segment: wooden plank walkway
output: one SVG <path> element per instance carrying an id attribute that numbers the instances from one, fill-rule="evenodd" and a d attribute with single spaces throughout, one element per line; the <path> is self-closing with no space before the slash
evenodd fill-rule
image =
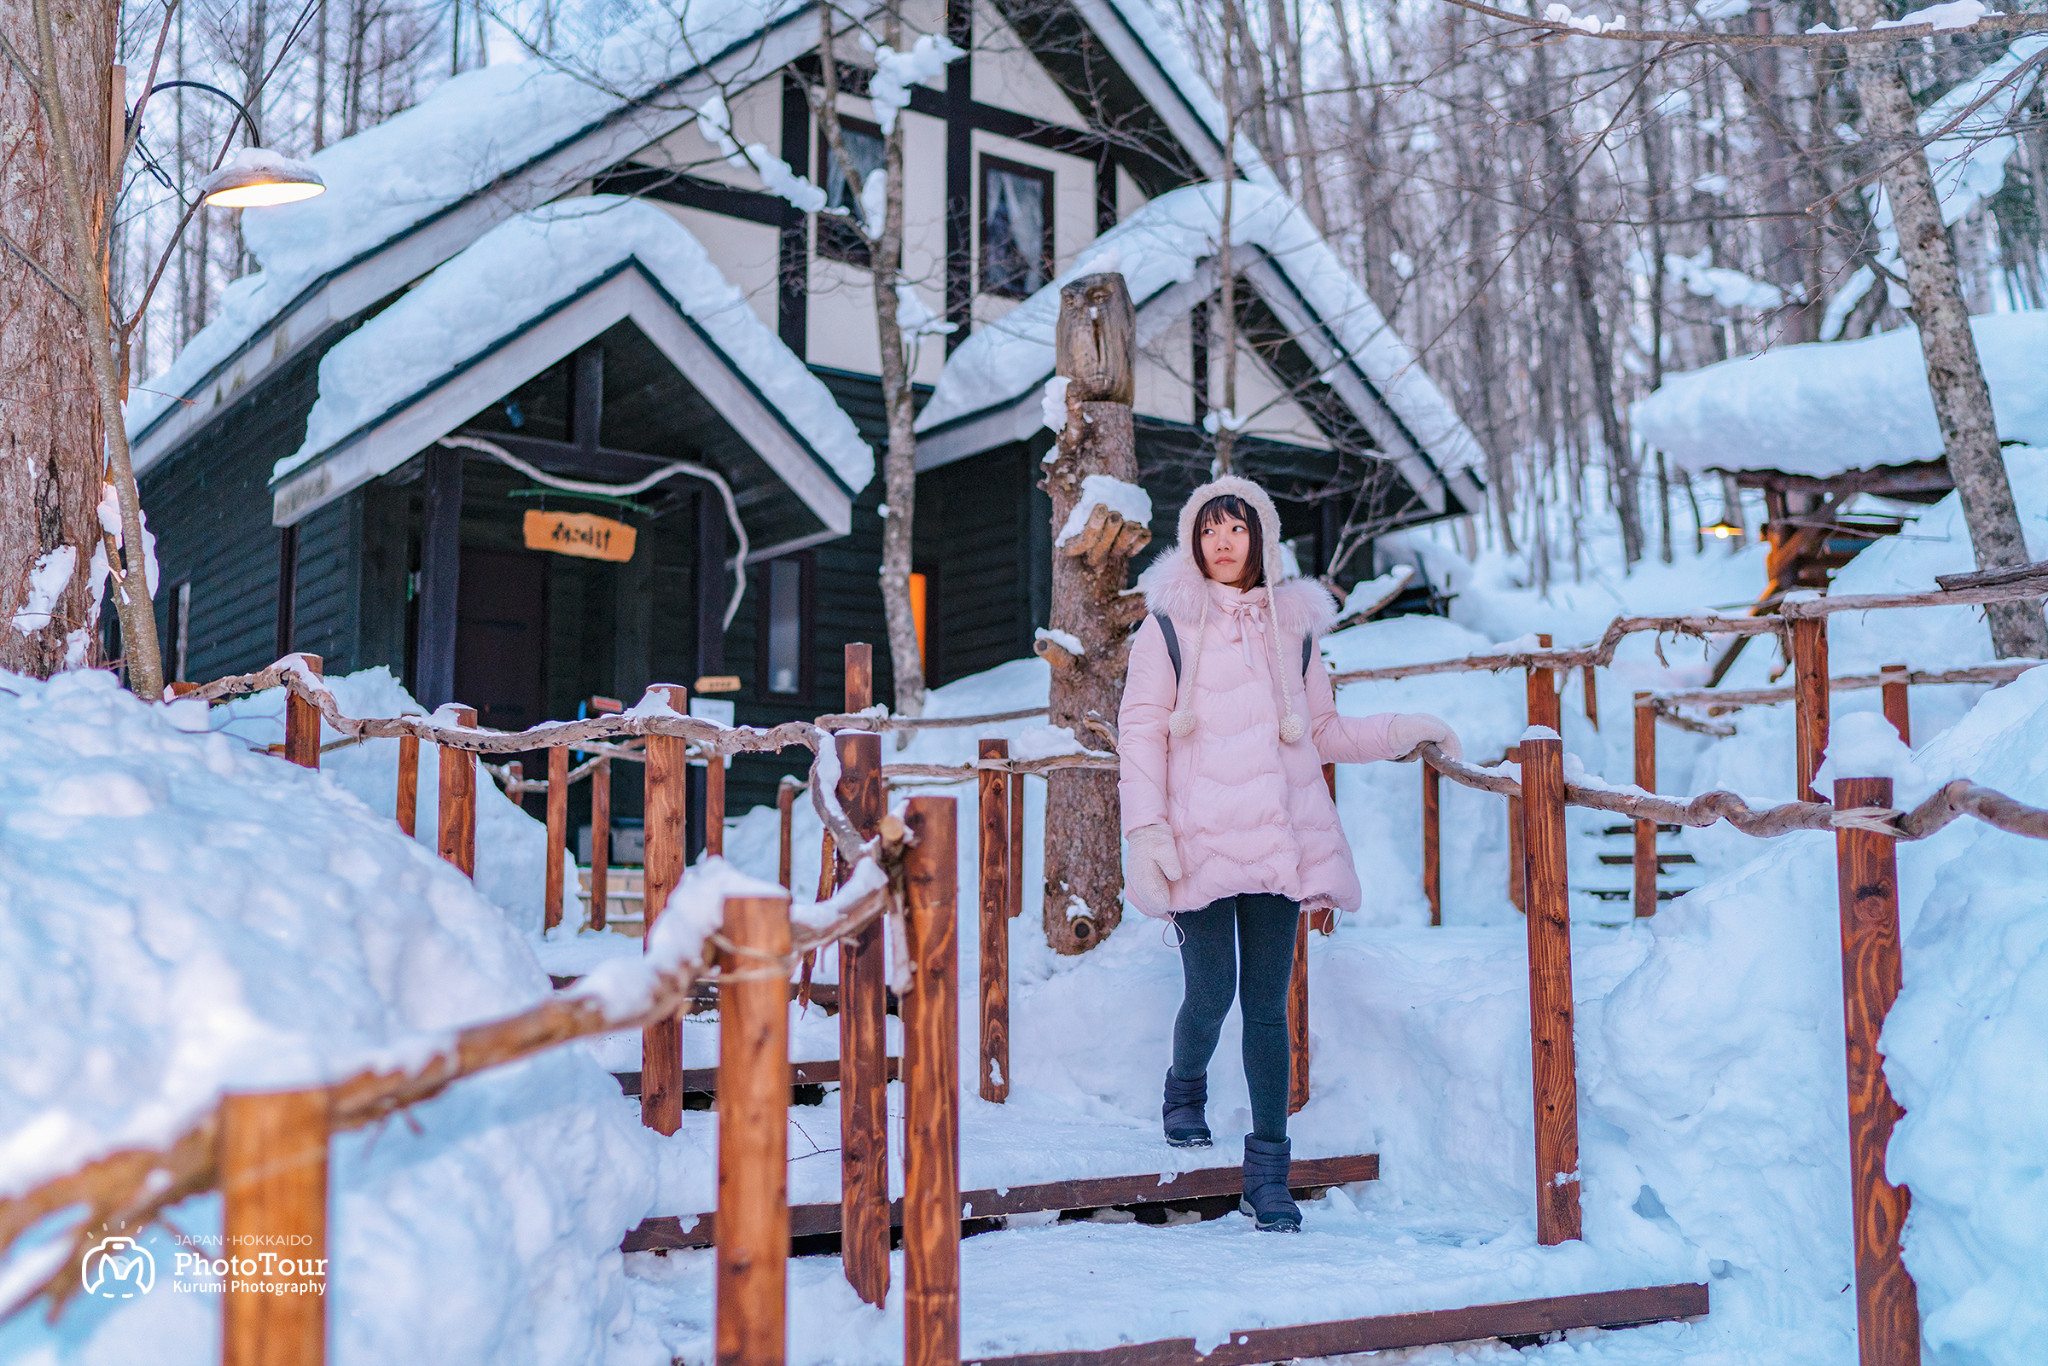
<path id="1" fill-rule="evenodd" d="M 1008 1215 L 1113 1207 L 1131 1209 L 1226 1197 L 1235 1200 L 1241 1191 L 1242 1168 L 1230 1166 L 1171 1173 L 1076 1180 L 964 1192 L 961 1197 L 963 1226 Z M 662 1216 L 645 1220 L 621 1243 L 624 1252 L 712 1247 L 715 1237 L 715 1211 L 691 1216 Z M 1299 1199 L 1339 1184 L 1379 1179 L 1379 1160 L 1377 1154 L 1294 1160 L 1289 1183 Z M 838 1234 L 840 1227 L 840 1204 L 836 1202 L 790 1206 L 789 1225 L 792 1239 Z M 890 1207 L 892 1227 L 901 1226 L 902 1202 L 898 1199 Z"/>
<path id="2" fill-rule="evenodd" d="M 1709 1302 L 1708 1286 L 1694 1283 L 1600 1292 L 1483 1305 L 1459 1309 L 1381 1316 L 1305 1325 L 1238 1331 L 1204 1355 L 1190 1337 L 1103 1349 L 967 1359 L 963 1366 L 1256 1366 L 1293 1360 L 1496 1338 L 1533 1339 L 1574 1328 L 1618 1328 L 1706 1315 Z"/>

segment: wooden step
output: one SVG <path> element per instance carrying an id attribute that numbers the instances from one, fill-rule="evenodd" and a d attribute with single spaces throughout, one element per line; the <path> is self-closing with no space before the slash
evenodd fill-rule
<path id="1" fill-rule="evenodd" d="M 840 1063 L 838 1059 L 791 1063 L 791 1084 L 793 1088 L 818 1088 L 839 1083 Z M 683 1089 L 686 1096 L 716 1097 L 718 1068 L 690 1068 L 683 1071 Z M 625 1096 L 641 1095 L 642 1073 L 636 1070 L 613 1073 Z M 900 1057 L 891 1056 L 886 1059 L 886 1078 L 891 1081 L 900 1080 Z M 818 1103 L 815 1098 L 803 1103 Z"/>
<path id="2" fill-rule="evenodd" d="M 1624 823 L 1604 827 L 1601 832 L 1605 836 L 1613 836 L 1632 835 L 1634 831 L 1634 823 Z M 1681 827 L 1674 823 L 1669 824 L 1661 823 L 1657 826 L 1658 833 L 1671 834 L 1678 834 Z"/>
<path id="3" fill-rule="evenodd" d="M 1242 1167 L 1230 1166 L 1184 1172 L 1076 1180 L 965 1192 L 961 1195 L 963 1232 L 985 1232 L 1002 1216 L 1103 1209 L 1162 1210 L 1205 1201 L 1227 1200 L 1233 1209 L 1242 1191 Z M 715 1211 L 692 1216 L 647 1218 L 621 1243 L 624 1251 L 712 1247 L 715 1239 Z M 1297 1198 L 1307 1198 L 1332 1186 L 1379 1179 L 1379 1156 L 1369 1155 L 1295 1160 L 1290 1167 L 1290 1186 Z M 839 1203 L 795 1205 L 789 1211 L 792 1240 L 838 1235 L 840 1225 Z M 891 1204 L 892 1227 L 901 1227 L 902 1201 Z"/>
<path id="4" fill-rule="evenodd" d="M 1697 862 L 1696 857 L 1690 853 L 1676 852 L 1671 853 L 1657 852 L 1656 857 L 1660 869 L 1675 864 L 1693 864 Z M 1598 860 L 1603 864 L 1613 866 L 1634 866 L 1634 853 L 1620 854 L 1600 854 Z"/>
<path id="5" fill-rule="evenodd" d="M 809 997 L 811 1005 L 820 1009 L 829 1017 L 837 1015 L 839 1007 L 839 987 L 837 983 L 812 983 Z M 693 1015 L 717 1010 L 716 984 L 700 982 L 693 990 L 690 1008 L 684 1013 Z M 581 974 L 564 975 L 550 974 L 551 985 L 558 990 L 568 988 L 581 980 Z M 885 1013 L 892 1016 L 899 1015 L 899 999 L 893 991 L 885 991 Z M 792 981 L 789 985 L 789 999 L 796 999 L 800 985 Z"/>
<path id="6" fill-rule="evenodd" d="M 1622 901 L 1630 899 L 1633 895 L 1633 888 L 1600 888 L 1580 887 L 1571 889 L 1574 893 L 1586 895 L 1604 901 Z M 1694 888 L 1658 888 L 1657 899 L 1661 901 L 1673 900 L 1694 890 Z"/>
<path id="7" fill-rule="evenodd" d="M 1707 1284 L 1689 1283 L 1562 1296 L 1427 1312 L 1379 1316 L 1306 1325 L 1234 1331 L 1206 1352 L 1197 1351 L 1195 1338 L 1183 1338 L 1127 1345 L 1096 1351 L 1055 1352 L 991 1358 L 968 1358 L 963 1366 L 1246 1366 L 1498 1338 L 1518 1348 L 1534 1345 L 1550 1335 L 1583 1328 L 1617 1329 L 1706 1315 L 1710 1309 Z"/>

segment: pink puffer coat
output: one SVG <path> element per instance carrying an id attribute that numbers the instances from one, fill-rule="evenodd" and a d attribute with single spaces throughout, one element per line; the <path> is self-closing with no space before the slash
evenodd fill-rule
<path id="1" fill-rule="evenodd" d="M 1169 884 L 1171 912 L 1195 910 L 1235 893 L 1275 893 L 1301 902 L 1304 910 L 1359 908 L 1362 891 L 1321 767 L 1324 762 L 1359 763 L 1397 758 L 1387 737 L 1393 714 L 1350 719 L 1337 715 L 1330 678 L 1317 650 L 1302 678 L 1302 640 L 1323 635 L 1335 621 L 1335 603 L 1319 584 L 1299 578 L 1244 593 L 1206 579 L 1193 557 L 1194 517 L 1208 500 L 1232 493 L 1258 509 L 1265 564 L 1275 572 L 1282 562 L 1277 511 L 1264 491 L 1248 480 L 1227 476 L 1197 489 L 1181 512 L 1178 543 L 1139 577 L 1149 611 L 1172 619 L 1182 654 L 1179 683 L 1158 622 L 1148 617 L 1134 639 L 1119 717 L 1120 793 L 1123 833 L 1162 823 L 1172 830 L 1184 877 Z"/>

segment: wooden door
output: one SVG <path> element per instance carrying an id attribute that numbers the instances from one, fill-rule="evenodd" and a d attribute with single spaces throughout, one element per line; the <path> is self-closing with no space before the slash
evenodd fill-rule
<path id="1" fill-rule="evenodd" d="M 541 553 L 464 547 L 461 553 L 455 671 L 456 700 L 476 708 L 481 726 L 504 730 L 522 730 L 545 719 L 547 635 L 546 622 L 547 557 Z"/>

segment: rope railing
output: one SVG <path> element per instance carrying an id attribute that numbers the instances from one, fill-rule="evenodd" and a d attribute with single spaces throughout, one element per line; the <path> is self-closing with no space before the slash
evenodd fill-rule
<path id="1" fill-rule="evenodd" d="M 1830 692 L 1869 690 L 1900 683 L 1911 685 L 1971 684 L 2004 684 L 2033 669 L 2048 664 L 2048 660 L 2028 659 L 1948 670 L 1894 670 L 1876 674 L 1838 676 L 1829 679 Z M 1742 690 L 1698 689 L 1651 693 L 1652 700 L 1660 712 L 1676 707 L 1705 706 L 1716 712 L 1752 706 L 1777 704 L 1795 700 L 1795 688 L 1789 687 Z"/>

